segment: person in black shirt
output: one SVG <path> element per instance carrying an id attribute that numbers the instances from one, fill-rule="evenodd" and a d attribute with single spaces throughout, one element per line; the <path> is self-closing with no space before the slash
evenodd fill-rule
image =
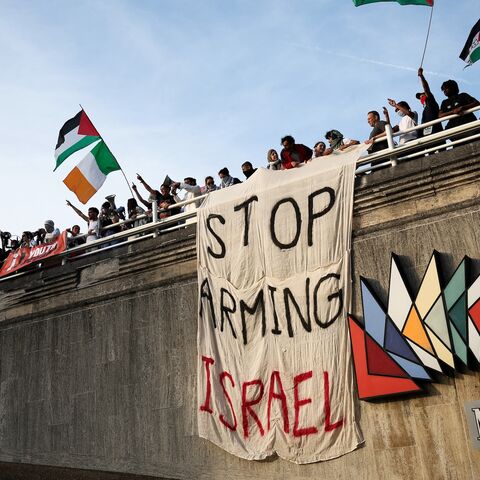
<path id="1" fill-rule="evenodd" d="M 145 205 L 150 212 L 152 208 L 152 202 L 156 201 L 159 208 L 163 208 L 160 205 L 165 202 L 167 202 L 171 205 L 175 204 L 176 202 L 174 198 L 171 194 L 171 186 L 167 184 L 162 184 L 159 191 L 154 189 L 147 184 L 141 175 L 137 174 L 137 178 L 140 182 L 150 194 L 148 201 L 147 201 L 141 197 L 135 184 L 132 184 L 132 188 L 137 196 L 139 201 Z M 172 208 L 171 211 L 171 215 L 175 215 L 181 212 L 181 208 Z"/>
<path id="2" fill-rule="evenodd" d="M 423 68 L 418 68 L 418 75 L 422 84 L 423 92 L 416 93 L 416 98 L 420 100 L 424 108 L 422 113 L 421 122 L 423 124 L 435 120 L 439 118 L 439 106 L 434 96 L 431 91 L 428 83 L 423 74 Z M 442 123 L 437 123 L 421 130 L 421 135 L 425 136 L 443 131 Z"/>
<path id="3" fill-rule="evenodd" d="M 453 80 L 448 80 L 442 84 L 441 88 L 444 94 L 447 98 L 442 102 L 439 114 L 439 118 L 441 118 L 454 114 L 460 115 L 457 117 L 449 120 L 445 128 L 449 129 L 463 125 L 476 120 L 476 116 L 472 113 L 464 114 L 465 111 L 479 105 L 479 101 L 466 93 L 459 93 L 459 88 L 457 82 Z M 471 133 L 466 134 L 470 135 Z"/>

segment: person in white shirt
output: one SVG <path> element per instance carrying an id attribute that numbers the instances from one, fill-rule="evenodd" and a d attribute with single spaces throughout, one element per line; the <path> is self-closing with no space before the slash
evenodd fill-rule
<path id="1" fill-rule="evenodd" d="M 76 207 L 67 200 L 66 202 L 68 206 L 72 208 L 78 215 L 88 223 L 88 228 L 87 232 L 86 243 L 92 242 L 100 238 L 99 233 L 99 228 L 100 228 L 98 216 L 99 216 L 99 210 L 95 207 L 90 207 L 88 210 L 88 216 L 83 213 Z"/>
<path id="2" fill-rule="evenodd" d="M 183 182 L 173 182 L 171 186 L 171 192 L 176 202 L 179 202 L 188 200 L 192 200 L 202 194 L 200 186 L 196 184 L 196 179 L 191 177 L 186 177 Z M 183 212 L 190 212 L 195 210 L 199 206 L 201 202 L 197 201 L 188 204 L 183 207 Z M 186 191 L 184 198 L 182 199 L 178 196 L 177 191 L 178 189 Z"/>
<path id="3" fill-rule="evenodd" d="M 418 114 L 410 109 L 410 107 L 407 102 L 403 101 L 397 102 L 392 99 L 388 99 L 388 103 L 393 107 L 394 107 L 396 112 L 401 118 L 398 126 L 393 127 L 393 132 L 402 132 L 411 128 L 417 126 L 418 120 Z M 403 145 L 408 142 L 417 139 L 418 135 L 418 131 L 412 131 L 407 133 L 406 133 L 399 136 L 399 145 Z"/>
<path id="4" fill-rule="evenodd" d="M 44 225 L 46 232 L 44 239 L 44 243 L 48 243 L 46 244 L 53 243 L 60 235 L 60 231 L 57 227 L 56 229 L 53 220 L 45 220 Z"/>

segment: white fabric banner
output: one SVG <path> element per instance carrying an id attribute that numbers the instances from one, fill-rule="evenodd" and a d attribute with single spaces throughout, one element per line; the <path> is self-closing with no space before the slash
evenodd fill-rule
<path id="1" fill-rule="evenodd" d="M 197 238 L 199 301 L 198 344 L 198 434 L 241 458 L 259 460 L 276 453 L 281 457 L 299 464 L 331 459 L 352 451 L 363 441 L 355 417 L 350 347 L 346 317 L 350 300 L 350 256 L 355 162 L 366 147 L 362 145 L 344 153 L 318 159 L 300 168 L 284 171 L 258 170 L 244 183 L 218 191 L 208 197 L 198 212 L 198 233 Z"/>

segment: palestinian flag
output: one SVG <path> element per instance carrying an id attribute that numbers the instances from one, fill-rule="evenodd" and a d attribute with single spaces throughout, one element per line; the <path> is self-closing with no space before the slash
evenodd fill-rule
<path id="1" fill-rule="evenodd" d="M 434 3 L 434 0 L 353 0 L 353 2 L 356 7 L 367 4 L 385 2 L 394 2 L 398 3 L 402 5 L 417 5 L 428 6 L 433 7 Z"/>
<path id="2" fill-rule="evenodd" d="M 466 62 L 469 66 L 476 62 L 476 61 L 480 59 L 480 19 L 472 29 L 467 40 L 465 45 L 459 57 Z"/>
<path id="3" fill-rule="evenodd" d="M 67 176 L 63 181 L 70 190 L 75 193 L 80 202 L 84 204 L 100 189 L 109 173 L 121 169 L 117 161 L 108 148 L 102 139 L 87 155 Z"/>
<path id="4" fill-rule="evenodd" d="M 60 130 L 55 152 L 56 165 L 54 171 L 55 171 L 62 162 L 72 154 L 98 140 L 100 136 L 85 112 L 82 109 L 77 115 L 66 122 Z"/>

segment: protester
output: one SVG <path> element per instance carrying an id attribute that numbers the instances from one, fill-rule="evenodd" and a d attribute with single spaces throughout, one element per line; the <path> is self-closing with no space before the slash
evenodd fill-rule
<path id="1" fill-rule="evenodd" d="M 162 196 L 161 192 L 152 188 L 143 178 L 140 174 L 137 174 L 137 179 L 144 187 L 149 193 L 148 201 L 144 200 L 139 193 L 137 187 L 132 183 L 132 187 L 134 191 L 139 199 L 147 208 L 147 209 L 151 210 L 153 201 L 157 201 L 158 205 L 163 199 L 160 197 Z M 168 188 L 168 193 L 170 193 L 170 186 L 168 185 L 166 186 L 162 185 L 161 188 Z"/>
<path id="2" fill-rule="evenodd" d="M 156 201 L 159 209 L 162 208 L 161 204 L 167 202 L 168 205 L 174 205 L 176 202 L 171 192 L 171 183 L 163 183 L 160 188 L 160 191 L 154 189 L 147 184 L 141 175 L 137 174 L 137 179 L 142 183 L 146 190 L 150 193 L 148 201 L 144 200 L 138 191 L 136 185 L 132 183 L 132 188 L 140 201 L 147 207 L 147 214 L 150 215 L 152 208 L 152 203 Z M 169 211 L 169 215 L 175 215 L 181 212 L 181 208 L 174 208 Z"/>
<path id="3" fill-rule="evenodd" d="M 423 107 L 421 122 L 423 124 L 438 119 L 439 115 L 439 106 L 434 96 L 431 91 L 428 83 L 423 74 L 423 68 L 418 68 L 418 75 L 422 84 L 423 92 L 416 93 L 416 98 L 419 99 Z M 443 131 L 442 123 L 438 123 L 427 127 L 426 127 L 421 131 L 421 135 L 425 136 Z"/>
<path id="4" fill-rule="evenodd" d="M 312 157 L 310 161 L 316 158 L 320 157 L 324 155 L 326 148 L 326 144 L 322 141 L 320 141 L 315 144 L 313 149 L 313 153 Z"/>
<path id="5" fill-rule="evenodd" d="M 447 99 L 443 100 L 440 108 L 439 117 L 440 118 L 454 114 L 460 115 L 460 116 L 449 120 L 445 128 L 445 129 L 449 129 L 463 125 L 476 120 L 476 116 L 472 113 L 464 114 L 465 111 L 475 107 L 480 104 L 478 100 L 466 93 L 459 93 L 459 88 L 457 82 L 453 80 L 447 80 L 441 85 L 441 89 Z M 470 135 L 468 132 L 467 136 Z"/>
<path id="6" fill-rule="evenodd" d="M 270 149 L 267 153 L 267 168 L 273 170 L 281 170 L 281 166 L 282 162 L 278 155 L 277 151 L 274 149 Z"/>
<path id="7" fill-rule="evenodd" d="M 119 217 L 117 212 L 113 209 L 111 204 L 107 201 L 102 204 L 99 217 L 100 229 L 100 233 L 102 237 L 110 236 L 121 231 L 121 226 L 115 226 L 116 223 L 119 223 Z"/>
<path id="8" fill-rule="evenodd" d="M 369 139 L 364 142 L 366 144 L 372 144 L 372 146 L 368 149 L 368 153 L 372 154 L 382 150 L 388 148 L 388 144 L 386 140 L 381 141 L 373 143 L 378 138 L 385 136 L 385 127 L 387 123 L 386 121 L 380 120 L 380 114 L 376 111 L 370 111 L 367 116 L 367 120 L 368 124 L 372 127 L 372 131 L 370 132 Z"/>
<path id="9" fill-rule="evenodd" d="M 140 202 L 146 207 L 148 211 L 151 211 L 152 207 L 152 201 L 148 201 L 143 198 L 139 192 L 137 187 L 133 182 L 132 185 L 132 189 Z M 160 192 L 156 190 L 154 190 L 154 196 L 150 195 L 149 199 L 153 197 L 156 199 L 160 196 Z"/>
<path id="10" fill-rule="evenodd" d="M 80 229 L 81 230 L 79 225 L 73 225 L 71 229 L 66 230 L 69 235 L 67 239 L 68 245 L 69 248 L 73 248 L 83 244 L 86 242 L 85 237 L 80 233 Z"/>
<path id="11" fill-rule="evenodd" d="M 36 245 L 40 245 L 44 243 L 45 243 L 45 236 L 47 232 L 46 231 L 44 228 L 39 228 L 37 231 L 33 232 L 34 240 Z"/>
<path id="12" fill-rule="evenodd" d="M 281 139 L 281 144 L 283 147 L 280 156 L 282 160 L 282 169 L 289 169 L 297 167 L 301 164 L 312 158 L 312 150 L 308 147 L 302 144 L 296 144 L 295 140 L 292 136 L 288 135 Z"/>
<path id="13" fill-rule="evenodd" d="M 330 147 L 323 152 L 323 157 L 331 154 L 335 151 L 342 151 L 351 146 L 360 144 L 359 140 L 355 140 L 344 138 L 343 134 L 337 130 L 330 130 L 325 134 L 325 138 L 328 140 Z"/>
<path id="14" fill-rule="evenodd" d="M 413 128 L 417 126 L 418 118 L 418 114 L 410 109 L 410 107 L 407 102 L 403 101 L 397 102 L 392 99 L 387 99 L 389 104 L 393 107 L 401 119 L 398 125 L 393 127 L 393 132 L 403 132 L 409 129 Z M 398 141 L 399 145 L 403 145 L 413 140 L 417 139 L 418 134 L 416 130 L 401 135 L 398 137 Z"/>
<path id="15" fill-rule="evenodd" d="M 220 187 L 217 187 L 212 176 L 207 176 L 205 179 L 205 185 L 203 189 L 204 194 L 205 193 L 209 193 L 217 190 Z"/>
<path id="16" fill-rule="evenodd" d="M 127 228 L 134 228 L 143 225 L 147 222 L 146 218 L 137 219 L 137 217 L 141 216 L 145 214 L 145 210 L 139 206 L 135 198 L 129 198 L 127 201 L 127 218 L 131 221 L 127 224 Z"/>
<path id="17" fill-rule="evenodd" d="M 230 176 L 230 175 L 229 171 L 227 167 L 223 167 L 218 173 L 219 177 L 221 180 L 220 186 L 219 187 L 220 189 L 224 188 L 229 187 L 236 184 L 242 183 L 238 178 Z"/>
<path id="18" fill-rule="evenodd" d="M 70 207 L 83 219 L 87 222 L 88 226 L 86 241 L 87 244 L 94 241 L 99 238 L 99 219 L 98 221 L 99 214 L 99 210 L 95 207 L 90 207 L 88 210 L 88 215 L 83 214 L 81 211 L 67 200 L 66 204 Z"/>
<path id="19" fill-rule="evenodd" d="M 22 233 L 20 245 L 22 247 L 32 247 L 37 245 L 36 241 L 34 239 L 33 233 L 30 231 L 25 231 Z"/>
<path id="20" fill-rule="evenodd" d="M 172 194 L 175 201 L 176 202 L 191 200 L 201 195 L 201 188 L 197 184 L 195 178 L 191 177 L 186 177 L 183 182 L 172 182 Z M 186 212 L 190 212 L 195 210 L 199 206 L 201 202 L 197 201 L 188 204 L 184 206 L 183 210 Z M 183 200 L 178 197 L 177 191 L 178 189 L 186 191 Z"/>
<path id="21" fill-rule="evenodd" d="M 246 162 L 244 162 L 241 167 L 242 169 L 242 171 L 247 179 L 256 172 L 257 169 L 254 169 L 252 163 L 248 161 Z"/>
<path id="22" fill-rule="evenodd" d="M 46 234 L 45 234 L 43 242 L 47 244 L 53 243 L 60 235 L 60 230 L 54 226 L 54 221 L 52 220 L 46 220 L 44 223 Z"/>

